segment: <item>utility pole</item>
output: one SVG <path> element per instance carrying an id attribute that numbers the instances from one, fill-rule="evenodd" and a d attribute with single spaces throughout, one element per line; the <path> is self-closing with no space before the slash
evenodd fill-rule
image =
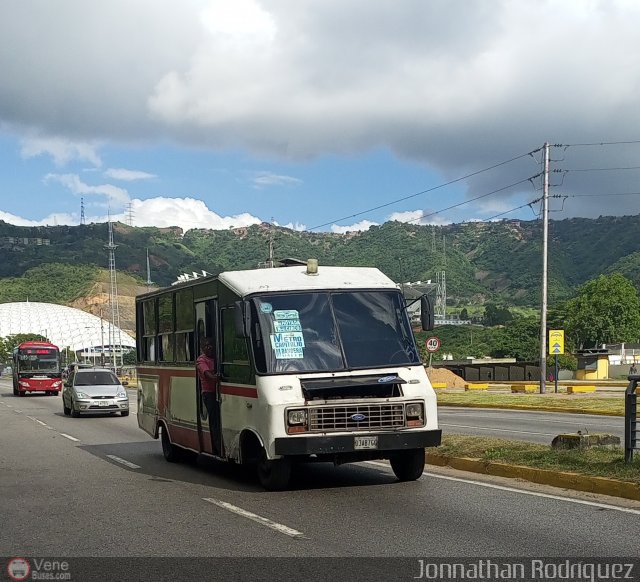
<path id="1" fill-rule="evenodd" d="M 543 204 L 542 208 L 543 220 L 543 245 L 542 268 L 542 286 L 541 309 L 540 350 L 540 394 L 546 393 L 546 378 L 547 326 L 547 295 L 548 283 L 547 279 L 548 263 L 548 221 L 549 173 L 549 143 L 545 142 L 543 149 L 543 162 L 544 166 L 543 177 L 543 195 L 542 200 Z"/>

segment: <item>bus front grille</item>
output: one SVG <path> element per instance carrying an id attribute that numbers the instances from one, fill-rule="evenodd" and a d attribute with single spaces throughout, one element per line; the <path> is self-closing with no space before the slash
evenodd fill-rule
<path id="1" fill-rule="evenodd" d="M 314 407 L 309 408 L 309 431 L 322 432 L 330 431 L 373 430 L 396 428 L 401 428 L 405 426 L 404 404 L 371 404 L 369 405 L 361 405 Z"/>

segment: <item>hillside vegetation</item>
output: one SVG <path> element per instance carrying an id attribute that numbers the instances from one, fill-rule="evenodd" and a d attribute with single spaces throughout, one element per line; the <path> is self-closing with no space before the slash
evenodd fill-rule
<path id="1" fill-rule="evenodd" d="M 368 231 L 343 234 L 300 232 L 264 224 L 222 231 L 194 229 L 185 233 L 179 228 L 139 228 L 117 223 L 114 228 L 119 286 L 126 273 L 132 291 L 145 290 L 147 248 L 151 267 L 151 278 L 157 286 L 169 286 L 181 273 L 205 270 L 213 275 L 225 270 L 254 268 L 267 259 L 269 237 L 273 238 L 275 258 L 318 258 L 320 265 L 376 266 L 397 282 L 435 280 L 437 271 L 446 271 L 448 307 L 480 305 L 489 300 L 509 306 L 528 307 L 539 305 L 542 230 L 540 221 L 504 221 L 500 222 L 458 224 L 434 227 L 391 222 L 372 227 Z M 34 300 L 70 304 L 89 293 L 109 264 L 104 247 L 108 236 L 107 224 L 41 227 L 18 227 L 0 221 L 0 301 Z M 572 219 L 550 222 L 549 267 L 549 304 L 571 297 L 579 285 L 602 273 L 620 272 L 640 286 L 640 222 L 636 216 L 589 219 Z"/>

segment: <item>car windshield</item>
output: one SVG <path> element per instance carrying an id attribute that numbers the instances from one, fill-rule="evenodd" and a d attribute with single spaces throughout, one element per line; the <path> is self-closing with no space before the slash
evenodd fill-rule
<path id="1" fill-rule="evenodd" d="M 80 371 L 76 373 L 75 385 L 78 386 L 107 385 L 116 385 L 120 383 L 117 377 L 113 373 L 106 371 Z"/>
<path id="2" fill-rule="evenodd" d="M 420 361 L 406 311 L 402 295 L 394 290 L 352 292 L 315 292 L 262 296 L 254 298 L 252 310 L 254 325 L 252 338 L 257 370 L 261 373 L 274 373 L 304 371 L 334 371 L 416 364 Z"/>

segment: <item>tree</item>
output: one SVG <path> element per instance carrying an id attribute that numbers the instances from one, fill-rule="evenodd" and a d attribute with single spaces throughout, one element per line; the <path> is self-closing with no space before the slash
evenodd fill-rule
<path id="1" fill-rule="evenodd" d="M 4 338 L 0 338 L 0 362 L 4 362 L 7 363 L 11 361 L 14 348 L 18 346 L 21 343 L 27 341 L 49 341 L 44 336 L 37 334 L 32 334 L 17 334 L 8 336 Z"/>
<path id="2" fill-rule="evenodd" d="M 636 289 L 630 281 L 619 273 L 611 275 L 603 275 L 589 281 L 579 288 L 578 296 L 566 303 L 566 330 L 576 339 L 576 345 L 590 347 L 603 343 L 611 343 L 637 341 L 640 335 L 640 298 Z"/>
<path id="3" fill-rule="evenodd" d="M 508 308 L 498 306 L 492 303 L 487 303 L 485 307 L 485 312 L 484 321 L 485 325 L 490 326 L 503 325 L 512 320 L 514 318 Z"/>
<path id="4" fill-rule="evenodd" d="M 519 360 L 537 360 L 539 357 L 539 346 L 540 322 L 538 318 L 532 317 L 517 318 L 507 324 L 496 339 L 494 347 L 491 352 L 491 357 L 513 357 Z"/>

